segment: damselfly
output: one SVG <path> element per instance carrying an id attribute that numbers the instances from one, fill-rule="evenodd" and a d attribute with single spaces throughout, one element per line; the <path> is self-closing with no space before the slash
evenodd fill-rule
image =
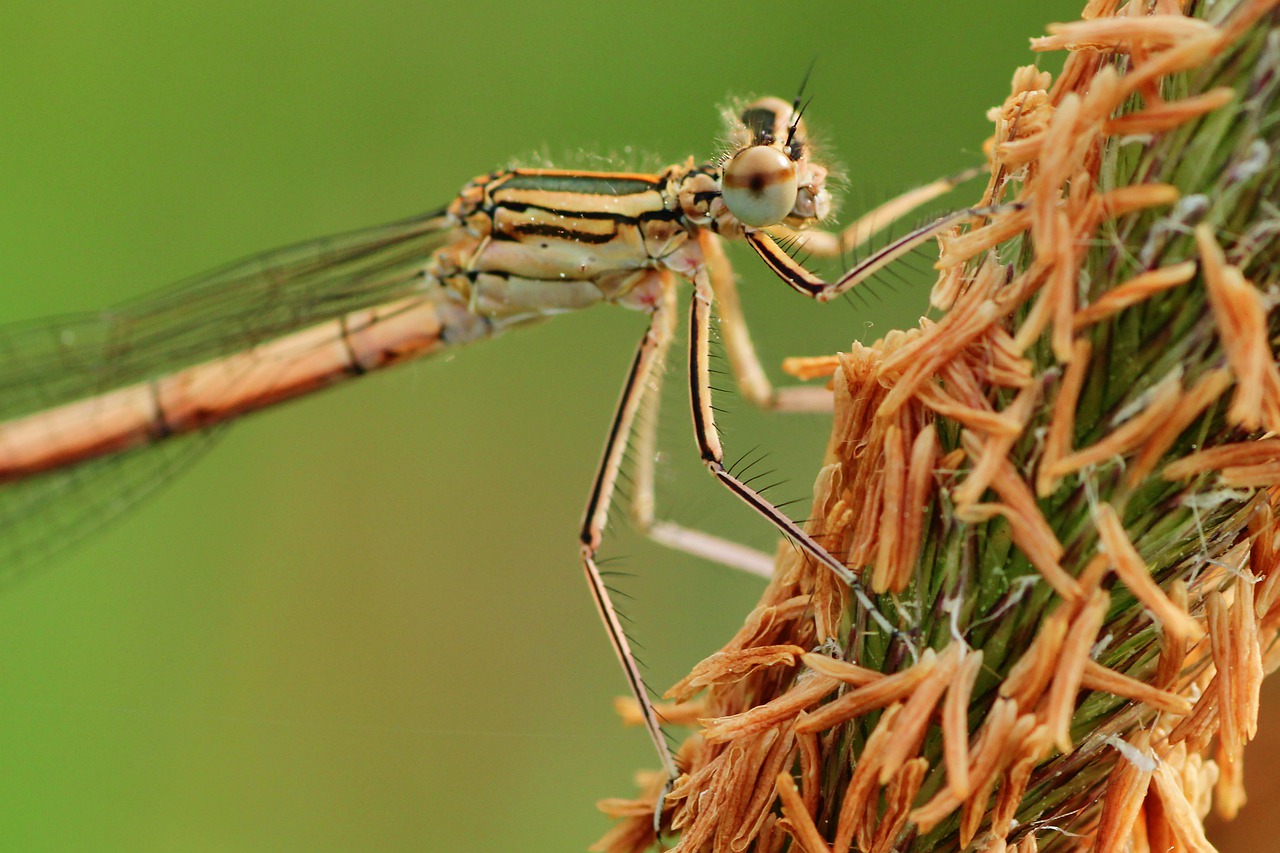
<path id="1" fill-rule="evenodd" d="M 567 311 L 608 303 L 638 310 L 650 318 L 622 390 L 580 531 L 582 561 L 593 596 L 664 767 L 673 777 L 677 770 L 596 559 L 624 452 L 633 439 L 640 450 L 634 516 L 640 527 L 668 545 L 767 574 L 767 559 L 731 543 L 656 519 L 652 499 L 652 436 L 635 416 L 653 393 L 677 323 L 677 282 L 690 282 L 688 372 L 696 447 L 713 476 L 812 557 L 843 579 L 876 618 L 853 573 L 757 491 L 726 467 L 711 400 L 708 355 L 713 306 L 718 306 L 726 355 L 745 398 L 760 406 L 783 410 L 822 408 L 829 400 L 819 388 L 772 388 L 751 345 L 721 240 L 742 238 L 790 288 L 821 301 L 832 299 L 926 239 L 985 210 L 961 209 L 887 244 L 829 283 L 816 276 L 782 247 L 793 245 L 812 255 L 834 257 L 864 241 L 872 228 L 954 185 L 942 180 L 883 208 L 837 234 L 813 229 L 831 210 L 827 170 L 814 161 L 800 103 L 766 97 L 727 112 L 729 149 L 707 162 L 688 161 L 651 174 L 511 168 L 474 179 L 446 208 L 393 224 L 300 244 L 258 256 L 89 318 L 41 321 L 0 331 L 0 481 L 5 484 L 4 550 L 21 550 L 23 521 L 55 510 L 63 489 L 101 477 L 103 461 L 120 454 L 146 454 L 167 442 L 329 385 Z"/>

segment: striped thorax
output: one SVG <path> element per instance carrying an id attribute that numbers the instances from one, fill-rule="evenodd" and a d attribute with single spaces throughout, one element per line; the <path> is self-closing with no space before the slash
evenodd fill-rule
<path id="1" fill-rule="evenodd" d="M 731 115 L 728 154 L 697 166 L 692 159 L 654 174 L 517 169 L 493 173 L 471 181 L 447 210 L 457 227 L 456 240 L 435 254 L 428 273 L 467 302 L 470 310 L 501 327 L 605 302 L 641 309 L 651 307 L 661 287 L 657 271 L 667 269 L 689 279 L 704 262 L 695 234 L 703 228 L 733 239 L 750 229 L 780 224 L 799 229 L 825 217 L 831 208 L 824 167 L 810 161 L 807 133 L 792 104 L 766 97 Z"/>

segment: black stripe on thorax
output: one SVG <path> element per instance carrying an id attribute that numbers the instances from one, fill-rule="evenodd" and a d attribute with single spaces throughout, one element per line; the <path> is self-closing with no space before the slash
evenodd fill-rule
<path id="1" fill-rule="evenodd" d="M 663 208 L 648 210 L 637 216 L 607 211 L 566 209 L 506 200 L 500 200 L 487 207 L 485 211 L 490 217 L 500 208 L 516 213 L 523 213 L 530 210 L 541 210 L 561 217 L 578 219 L 611 221 L 619 223 L 632 223 L 656 221 L 676 221 L 681 219 L 682 213 L 678 210 Z"/>
<path id="2" fill-rule="evenodd" d="M 598 233 L 578 231 L 551 224 L 528 224 L 515 227 L 513 237 L 534 237 L 543 236 L 586 244 L 606 244 L 618 238 L 616 233 Z M 497 237 L 503 232 L 496 232 L 493 236 Z"/>
<path id="3" fill-rule="evenodd" d="M 661 192 L 666 181 L 658 178 L 649 179 L 617 176 L 610 173 L 568 173 L 564 174 L 526 173 L 517 170 L 510 173 L 511 177 L 502 183 L 501 187 L 522 190 L 577 193 L 587 195 L 618 196 L 641 194 L 648 192 Z"/>

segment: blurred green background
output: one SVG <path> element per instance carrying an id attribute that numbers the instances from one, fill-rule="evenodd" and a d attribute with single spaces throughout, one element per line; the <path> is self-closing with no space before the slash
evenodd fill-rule
<path id="1" fill-rule="evenodd" d="M 593 801 L 632 792 L 632 770 L 656 764 L 643 733 L 619 728 L 609 702 L 625 689 L 581 578 L 574 536 L 605 428 L 642 319 L 603 307 L 254 417 L 156 499 L 0 598 L 0 851 L 174 851 L 580 850 L 607 828 Z M 466 179 L 538 150 L 568 164 L 588 153 L 651 152 L 667 162 L 716 153 L 719 105 L 734 94 L 791 94 L 814 57 L 809 122 L 829 140 L 849 179 L 848 214 L 913 185 L 980 161 L 984 109 L 1002 101 L 1014 66 L 1035 60 L 1026 43 L 1050 21 L 1076 17 L 1080 1 L 931 2 L 625 4 L 7 3 L 0 38 L 0 316 L 8 320 L 101 307 L 257 249 L 408 215 L 446 203 Z M 761 589 L 758 582 L 618 534 L 634 622 L 657 684 L 669 683 L 733 632 Z M 755 337 L 771 367 L 784 355 L 823 353 L 910 320 L 924 308 L 926 285 L 920 275 L 871 302 L 819 306 L 797 297 L 743 253 L 735 253 Z M 727 423 L 731 453 L 761 444 L 789 480 L 781 497 L 806 495 L 826 437 L 821 420 L 778 423 L 744 410 Z M 678 491 L 678 518 L 770 548 L 771 531 L 701 479 Z M 668 454 L 694 455 L 685 414 L 671 410 Z"/>

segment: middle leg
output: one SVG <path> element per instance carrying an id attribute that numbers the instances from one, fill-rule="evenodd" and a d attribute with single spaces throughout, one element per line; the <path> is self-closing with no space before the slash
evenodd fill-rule
<path id="1" fill-rule="evenodd" d="M 667 287 L 663 293 L 663 309 L 654 321 L 665 324 L 658 335 L 659 349 L 655 354 L 655 366 L 644 389 L 634 426 L 634 490 L 630 503 L 630 519 L 634 528 L 663 546 L 768 579 L 772 576 L 775 561 L 772 555 L 724 538 L 671 521 L 657 517 L 656 496 L 657 434 L 663 381 L 668 347 L 675 334 L 675 287 Z"/>

